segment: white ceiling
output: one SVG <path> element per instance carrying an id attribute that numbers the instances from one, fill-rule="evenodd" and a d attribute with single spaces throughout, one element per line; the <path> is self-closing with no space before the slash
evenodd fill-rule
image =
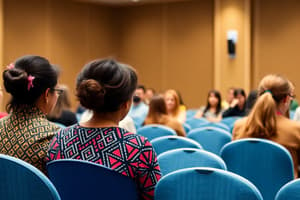
<path id="1" fill-rule="evenodd" d="M 77 1 L 89 3 L 95 3 L 111 5 L 135 5 L 147 3 L 163 3 L 170 2 L 187 1 L 191 1 L 189 0 L 75 0 L 73 1 Z"/>

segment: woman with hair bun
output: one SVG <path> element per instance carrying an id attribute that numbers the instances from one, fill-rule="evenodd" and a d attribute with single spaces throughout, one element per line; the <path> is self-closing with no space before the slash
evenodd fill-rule
<path id="1" fill-rule="evenodd" d="M 110 168 L 124 175 L 132 178 L 137 184 L 139 191 L 140 199 L 153 199 L 155 186 L 160 178 L 160 168 L 159 168 L 156 155 L 149 141 L 144 137 L 131 133 L 126 130 L 119 127 L 119 121 L 123 119 L 127 114 L 131 106 L 133 94 L 137 86 L 137 76 L 135 71 L 130 67 L 110 59 L 96 60 L 87 64 L 80 73 L 77 78 L 77 83 L 76 87 L 77 95 L 81 105 L 88 109 L 93 111 L 93 116 L 88 121 L 79 123 L 61 130 L 54 138 L 50 145 L 50 149 L 48 153 L 48 160 L 67 159 L 67 158 L 85 160 L 101 164 Z M 93 152 L 93 155 L 85 156 L 88 149 Z M 113 155 L 118 159 L 109 159 Z M 68 149 L 73 149 L 71 153 Z"/>
<path id="2" fill-rule="evenodd" d="M 3 78 L 5 90 L 11 94 L 11 99 L 7 105 L 6 108 L 9 115 L 0 120 L 0 153 L 10 155 L 26 161 L 44 172 L 45 172 L 45 159 L 49 143 L 49 142 L 55 134 L 55 132 L 60 128 L 47 120 L 46 115 L 48 113 L 52 110 L 56 103 L 60 90 L 56 89 L 58 74 L 57 69 L 48 62 L 45 58 L 38 56 L 25 56 L 16 60 L 16 62 L 9 65 L 3 73 Z"/>
<path id="3" fill-rule="evenodd" d="M 247 117 L 236 122 L 233 131 L 233 139 L 238 139 L 250 137 L 268 139 L 278 143 L 286 147 L 290 152 L 293 158 L 295 176 L 297 177 L 298 173 L 297 169 L 298 165 L 298 153 L 300 149 L 300 125 L 299 123 L 289 119 L 286 115 L 289 109 L 290 103 L 294 96 L 294 88 L 290 81 L 283 77 L 278 75 L 266 75 L 261 81 L 258 88 L 258 96 L 254 106 Z"/>

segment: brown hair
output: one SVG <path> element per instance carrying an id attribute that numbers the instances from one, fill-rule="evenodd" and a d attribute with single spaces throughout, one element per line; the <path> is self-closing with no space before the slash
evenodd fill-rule
<path id="1" fill-rule="evenodd" d="M 152 97 L 150 102 L 149 105 L 149 111 L 147 116 L 145 120 L 145 124 L 158 124 L 160 123 L 163 116 L 167 116 L 167 110 L 165 102 L 163 97 L 159 95 L 156 95 Z"/>
<path id="2" fill-rule="evenodd" d="M 110 112 L 114 112 L 118 110 L 122 104 L 131 99 L 135 90 L 137 86 L 137 76 L 135 70 L 129 66 L 118 62 L 112 59 L 105 59 L 101 60 L 96 60 L 91 62 L 86 65 L 80 73 L 77 78 L 77 86 L 76 88 L 77 92 L 77 96 L 79 100 L 81 105 L 88 109 L 101 113 Z"/>
<path id="3" fill-rule="evenodd" d="M 9 102 L 6 106 L 7 112 L 21 108 L 26 105 L 33 106 L 37 101 L 42 94 L 49 88 L 52 93 L 55 86 L 56 86 L 59 72 L 57 66 L 51 65 L 47 59 L 43 57 L 32 55 L 27 55 L 17 59 L 14 64 L 11 64 L 11 67 L 5 70 L 2 75 L 5 90 L 11 94 L 11 98 Z M 29 76 L 33 77 L 32 82 L 32 87 L 29 87 Z"/>
<path id="4" fill-rule="evenodd" d="M 170 89 L 165 92 L 165 96 L 169 94 L 175 99 L 175 106 L 173 110 L 171 111 L 172 113 L 170 114 L 174 117 L 175 117 L 179 114 L 180 108 L 179 109 L 180 104 L 179 97 L 176 91 L 172 89 Z"/>
<path id="5" fill-rule="evenodd" d="M 261 81 L 258 88 L 258 96 L 257 100 L 248 117 L 246 124 L 243 128 L 242 132 L 244 132 L 246 136 L 250 137 L 269 138 L 273 137 L 277 134 L 276 121 L 276 113 L 278 104 L 291 93 L 293 89 L 290 81 L 283 77 L 279 75 L 266 75 Z"/>

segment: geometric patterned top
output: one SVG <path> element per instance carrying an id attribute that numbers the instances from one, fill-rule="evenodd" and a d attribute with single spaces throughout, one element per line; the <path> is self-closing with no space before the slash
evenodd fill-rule
<path id="1" fill-rule="evenodd" d="M 60 128 L 47 120 L 45 114 L 41 112 L 38 108 L 26 106 L 13 112 L 0 120 L 0 153 L 12 156 L 18 158 L 27 162 L 31 164 L 45 173 L 45 159 L 49 144 L 50 141 L 57 131 Z"/>
<path id="2" fill-rule="evenodd" d="M 100 164 L 108 167 L 126 176 L 133 178 L 138 187 L 140 199 L 153 199 L 155 186 L 160 178 L 161 174 L 156 155 L 150 142 L 144 137 L 131 133 L 124 129 L 118 127 L 98 128 L 87 128 L 83 127 L 78 124 L 60 130 L 50 143 L 50 147 L 47 158 L 48 161 L 67 158 L 74 159 L 85 160 Z"/>

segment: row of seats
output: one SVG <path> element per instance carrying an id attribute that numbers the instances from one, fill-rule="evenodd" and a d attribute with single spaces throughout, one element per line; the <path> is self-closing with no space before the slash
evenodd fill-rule
<path id="1" fill-rule="evenodd" d="M 220 170 L 227 170 L 242 177 L 255 185 L 257 191 L 261 192 L 263 199 L 269 200 L 274 199 L 277 192 L 283 185 L 293 180 L 294 176 L 293 165 L 292 159 L 289 152 L 282 146 L 278 144 L 268 140 L 251 138 L 230 142 L 223 147 L 220 153 L 220 157 L 204 150 L 192 148 L 185 148 L 169 150 L 159 154 L 158 159 L 161 170 L 163 176 L 162 180 L 175 172 L 181 172 L 194 174 L 198 173 L 191 171 L 185 171 L 182 169 L 198 167 L 207 167 L 220 169 L 215 172 L 209 169 L 210 172 L 205 171 L 200 173 L 206 174 L 221 173 Z M 190 179 L 186 179 L 186 184 L 181 181 L 183 175 L 177 175 L 180 177 L 177 183 L 173 178 L 177 176 L 172 177 L 173 185 L 167 186 L 163 186 L 167 192 L 180 190 L 178 195 L 191 193 L 191 188 L 185 188 L 185 184 L 195 189 L 193 195 L 200 195 L 198 188 L 205 187 L 210 184 L 208 180 L 197 180 L 198 178 Z M 215 188 L 208 188 L 208 192 L 213 189 L 214 193 L 225 195 L 233 195 L 232 193 L 228 194 L 228 188 L 223 190 Z M 170 195 L 170 198 L 165 199 L 181 199 L 179 198 L 174 198 L 173 193 L 171 194 L 164 194 L 163 197 Z M 211 187 L 215 187 L 213 183 L 211 183 Z M 214 199 L 211 195 L 208 199 Z M 183 199 L 195 199 L 191 197 Z M 228 176 L 231 174 L 227 174 L 221 176 Z M 224 180 L 219 177 L 219 181 Z M 230 183 L 227 183 L 227 187 L 229 187 Z M 233 191 L 234 195 L 239 195 L 234 192 Z M 154 148 L 157 147 L 153 143 Z M 248 197 L 251 199 L 258 199 L 254 198 Z M 158 192 L 163 194 L 163 191 Z M 242 199 L 248 199 L 248 198 L 239 198 Z"/>
<path id="2" fill-rule="evenodd" d="M 160 160 L 165 156 L 164 152 L 179 148 L 189 148 L 198 149 L 193 152 L 198 152 L 202 149 L 209 151 L 217 155 L 220 155 L 225 162 L 229 171 L 239 174 L 253 182 L 262 193 L 265 199 L 274 199 L 275 194 L 282 185 L 293 179 L 294 176 L 292 159 L 288 151 L 280 145 L 267 140 L 257 139 L 247 139 L 231 142 L 231 135 L 224 130 L 213 127 L 200 128 L 192 130 L 186 137 L 188 138 L 176 136 L 174 131 L 159 125 L 148 125 L 138 130 L 138 133 L 146 137 L 151 138 L 151 142 Z M 172 170 L 164 166 L 171 166 L 174 170 L 179 162 L 184 162 L 181 164 L 191 163 L 186 167 L 196 167 L 200 163 L 194 162 L 191 158 L 185 162 L 183 158 L 178 161 L 179 155 L 178 153 L 177 159 L 170 159 L 169 164 L 159 163 L 164 174 L 170 170 Z M 192 151 L 188 150 L 183 153 L 188 154 L 192 155 Z M 279 171 L 273 170 L 269 170 L 274 167 Z M 272 187 L 268 188 L 271 183 Z M 177 168 L 181 169 L 182 167 Z"/>
<path id="3" fill-rule="evenodd" d="M 198 148 L 203 148 L 206 150 L 218 155 L 222 147 L 226 144 L 230 142 L 232 137 L 229 132 L 219 128 L 210 126 L 199 128 L 194 129 L 190 131 L 186 138 L 177 136 L 176 135 L 175 131 L 165 126 L 161 125 L 147 125 L 137 130 L 137 133 L 149 139 L 154 147 L 157 154 L 163 151 L 168 150 L 168 148 L 175 148 L 171 145 L 177 145 L 177 148 L 182 147 L 194 147 L 198 146 Z"/>
<path id="4" fill-rule="evenodd" d="M 174 167 L 174 162 L 171 164 L 164 164 L 167 154 L 172 154 L 175 150 L 161 154 L 158 158 L 164 175 L 157 185 L 155 192 L 155 199 L 170 200 L 195 200 L 209 199 L 214 200 L 220 199 L 224 200 L 235 199 L 272 199 L 279 200 L 288 199 L 290 200 L 299 199 L 300 191 L 300 180 L 291 181 L 293 178 L 293 169 L 290 156 L 286 150 L 279 145 L 272 142 L 261 139 L 244 139 L 240 144 L 226 145 L 222 151 L 221 155 L 226 164 L 216 155 L 202 150 L 185 149 L 181 152 L 188 154 L 201 153 L 207 157 L 207 161 L 209 154 L 213 159 L 206 162 L 211 162 L 212 167 L 203 166 L 197 159 L 191 160 L 193 156 L 185 156 L 190 160 L 184 160 L 181 153 L 176 152 L 176 156 L 177 163 L 182 165 L 196 162 L 197 167 L 190 165 L 186 168 L 173 171 L 166 172 L 165 167 Z M 0 185 L 0 198 L 8 200 L 26 199 L 35 200 L 40 199 L 51 200 L 104 199 L 138 199 L 138 196 L 135 184 L 131 179 L 103 166 L 86 161 L 76 160 L 59 160 L 50 162 L 47 166 L 47 169 L 50 180 L 42 173 L 37 169 L 29 164 L 19 159 L 4 155 L 0 155 L 0 174 L 1 178 Z M 241 157 L 241 153 L 246 150 L 253 152 L 252 156 Z M 274 157 L 270 159 L 266 159 L 266 157 Z M 266 149 L 274 149 L 270 150 L 265 152 Z M 283 171 L 290 172 L 285 174 Z M 239 159 L 238 163 L 235 159 Z M 249 161 L 253 161 L 252 165 Z"/>
<path id="5" fill-rule="evenodd" d="M 118 200 L 122 199 L 135 200 L 139 198 L 135 182 L 131 179 L 123 175 L 104 166 L 86 161 L 78 160 L 58 160 L 50 162 L 47 166 L 48 178 L 38 169 L 24 161 L 7 155 L 0 155 L 0 199 L 11 200 L 82 200 L 103 199 Z"/>

